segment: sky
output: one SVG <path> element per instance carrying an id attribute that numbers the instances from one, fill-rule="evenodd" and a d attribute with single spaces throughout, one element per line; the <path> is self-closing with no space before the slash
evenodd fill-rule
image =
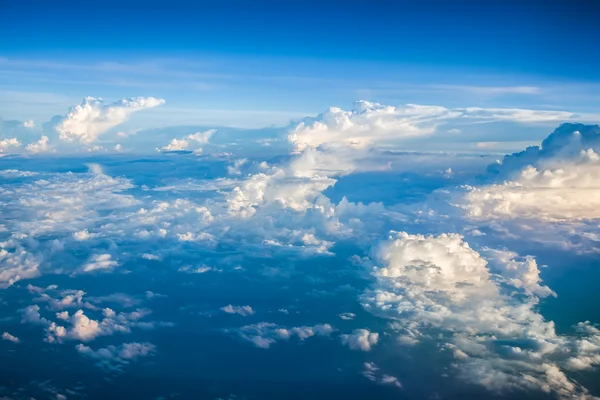
<path id="1" fill-rule="evenodd" d="M 477 1 L 312 2 L 178 1 L 166 3 L 104 2 L 99 7 L 66 0 L 54 5 L 39 1 L 4 1 L 0 6 L 0 34 L 6 39 L 0 45 L 0 114 L 5 119 L 47 121 L 54 115 L 62 115 L 86 95 L 111 100 L 134 96 L 152 96 L 168 100 L 164 107 L 145 117 L 156 120 L 143 127 L 194 124 L 258 127 L 285 124 L 291 119 L 318 114 L 333 105 L 346 109 L 359 99 L 394 105 L 410 103 L 456 107 L 474 106 L 549 109 L 589 112 L 597 99 L 599 76 L 595 48 L 599 35 L 593 27 L 599 10 L 592 2 L 572 1 L 481 2 Z"/>
<path id="2" fill-rule="evenodd" d="M 304 399 L 455 399 L 600 400 L 600 185 L 600 82 L 597 23 L 600 7 L 590 1 L 173 1 L 163 2 L 105 0 L 101 2 L 0 0 L 0 400 L 133 399 L 255 400 Z"/>

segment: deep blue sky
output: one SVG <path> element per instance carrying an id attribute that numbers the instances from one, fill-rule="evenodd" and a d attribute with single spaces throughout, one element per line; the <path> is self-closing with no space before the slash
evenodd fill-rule
<path id="1" fill-rule="evenodd" d="M 251 1 L 247 0 L 213 1 L 104 1 L 100 2 L 23 0 L 0 0 L 0 115 L 7 119 L 45 119 L 78 102 L 84 95 L 112 99 L 131 96 L 157 96 L 168 100 L 164 113 L 186 115 L 186 119 L 164 121 L 163 125 L 197 122 L 188 111 L 193 108 L 224 115 L 216 119 L 199 119 L 199 123 L 226 123 L 255 126 L 277 124 L 303 115 L 317 113 L 332 105 L 346 108 L 359 98 L 389 104 L 414 103 L 461 107 L 475 106 L 486 107 L 551 108 L 594 113 L 593 104 L 597 104 L 600 73 L 599 32 L 597 28 L 600 6 L 592 1 L 311 1 Z"/>
<path id="2" fill-rule="evenodd" d="M 600 7 L 592 1 L 369 1 L 167 1 L 159 2 L 110 0 L 101 2 L 4 0 L 0 4 L 0 34 L 4 39 L 1 45 L 2 52 L 8 55 L 21 55 L 41 52 L 47 54 L 106 51 L 131 55 L 132 49 L 142 55 L 153 54 L 220 54 L 306 57 L 476 66 L 568 76 L 597 78 L 600 55 L 597 51 L 600 35 L 596 27 Z"/>

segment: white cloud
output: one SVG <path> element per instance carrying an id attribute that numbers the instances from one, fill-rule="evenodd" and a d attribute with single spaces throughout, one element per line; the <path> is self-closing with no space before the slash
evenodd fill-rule
<path id="1" fill-rule="evenodd" d="M 2 335 L 2 339 L 8 341 L 15 343 L 19 343 L 20 341 L 20 339 L 7 332 L 4 332 Z"/>
<path id="2" fill-rule="evenodd" d="M 234 331 L 242 338 L 254 344 L 256 347 L 268 349 L 273 344 L 280 340 L 288 340 L 294 337 L 303 340 L 315 336 L 329 336 L 334 330 L 332 326 L 328 324 L 324 324 L 312 326 L 304 326 L 289 328 L 284 328 L 272 323 L 263 322 L 256 324 L 244 326 Z"/>
<path id="3" fill-rule="evenodd" d="M 33 128 L 35 127 L 35 122 L 33 120 L 29 120 L 22 123 L 23 127 L 32 129 Z"/>
<path id="4" fill-rule="evenodd" d="M 379 265 L 371 268 L 376 281 L 374 287 L 363 294 L 360 301 L 367 310 L 392 320 L 390 327 L 397 332 L 399 343 L 414 344 L 424 337 L 446 341 L 445 348 L 455 356 L 458 376 L 468 381 L 498 392 L 519 388 L 524 390 L 535 389 L 557 394 L 561 397 L 573 397 L 587 393 L 586 389 L 567 378 L 562 369 L 577 365 L 577 361 L 567 361 L 570 354 L 577 354 L 585 364 L 585 360 L 597 361 L 585 354 L 574 338 L 556 335 L 553 322 L 545 320 L 535 309 L 539 301 L 538 297 L 554 294 L 549 288 L 541 285 L 537 265 L 532 258 L 517 259 L 514 253 L 486 249 L 484 253 L 490 258 L 490 264 L 457 234 L 444 234 L 437 236 L 412 235 L 402 232 L 395 233 L 374 252 L 375 262 Z M 595 340 L 589 330 L 587 341 Z M 591 355 L 600 354 L 593 350 Z"/>
<path id="5" fill-rule="evenodd" d="M 6 139 L 0 140 L 0 153 L 4 152 L 12 148 L 15 148 L 21 146 L 21 143 L 15 138 L 9 138 L 11 139 Z"/>
<path id="6" fill-rule="evenodd" d="M 56 130 L 59 134 L 61 139 L 67 141 L 77 140 L 83 143 L 89 143 L 95 141 L 101 134 L 122 123 L 134 112 L 147 108 L 155 107 L 164 104 L 164 100 L 151 97 L 124 98 L 111 104 L 105 105 L 101 98 L 86 97 L 80 105 L 73 107 L 69 113 L 57 124 Z"/>
<path id="7" fill-rule="evenodd" d="M 377 141 L 398 140 L 405 138 L 426 135 L 435 132 L 437 124 L 436 120 L 452 113 L 443 107 L 413 105 L 399 106 L 388 106 L 359 100 L 352 111 L 346 111 L 336 107 L 332 107 L 328 110 L 314 118 L 308 118 L 291 128 L 288 140 L 294 144 L 296 151 L 301 151 L 309 147 L 318 147 L 324 144 L 342 144 L 359 148 L 368 146 Z"/>
<path id="8" fill-rule="evenodd" d="M 346 345 L 351 349 L 355 350 L 370 351 L 373 346 L 378 342 L 379 338 L 379 334 L 375 332 L 371 332 L 366 329 L 356 329 L 350 334 L 345 334 L 340 337 L 342 343 Z"/>
<path id="9" fill-rule="evenodd" d="M 334 146 L 347 146 L 357 148 L 365 148 L 383 144 L 388 144 L 421 136 L 431 135 L 437 132 L 439 126 L 447 123 L 464 124 L 498 122 L 537 123 L 560 122 L 578 120 L 598 120 L 598 115 L 584 115 L 563 111 L 508 108 L 482 108 L 476 107 L 449 109 L 444 107 L 410 104 L 395 106 L 385 105 L 363 101 L 358 101 L 352 110 L 348 111 L 333 107 L 314 118 L 308 118 L 290 127 L 288 139 L 298 152 L 310 147 L 314 148 L 325 145 Z M 460 129 L 453 127 L 445 132 L 452 134 L 460 133 Z"/>
<path id="10" fill-rule="evenodd" d="M 251 306 L 247 305 L 243 306 L 234 306 L 230 304 L 229 305 L 222 307 L 221 310 L 226 313 L 231 314 L 237 314 L 243 316 L 249 316 L 254 314 L 255 313 Z"/>
<path id="11" fill-rule="evenodd" d="M 168 152 L 171 151 L 183 151 L 188 150 L 191 143 L 189 142 L 193 142 L 197 145 L 192 148 L 193 152 L 198 155 L 202 154 L 203 151 L 200 145 L 204 144 L 208 144 L 209 140 L 216 131 L 215 129 L 211 129 L 203 132 L 197 132 L 193 134 L 190 134 L 180 139 L 174 138 L 168 145 L 155 149 L 158 151 Z"/>
<path id="12" fill-rule="evenodd" d="M 525 167 L 514 180 L 508 181 L 501 184 L 495 184 L 476 187 L 469 187 L 463 201 L 459 206 L 465 209 L 468 216 L 475 219 L 488 219 L 492 218 L 509 219 L 523 218 L 550 221 L 590 219 L 600 219 L 600 156 L 591 149 L 581 152 L 577 158 L 571 160 L 548 163 L 546 168 L 541 169 L 531 166 Z"/>
<path id="13" fill-rule="evenodd" d="M 198 143 L 199 144 L 208 144 L 210 139 L 217 130 L 215 129 L 211 129 L 206 131 L 201 132 L 197 132 L 193 134 L 186 136 L 186 139 L 192 140 Z"/>
<path id="14" fill-rule="evenodd" d="M 113 260 L 111 254 L 93 254 L 90 258 L 86 264 L 82 266 L 81 271 L 84 272 L 89 272 L 101 270 L 111 270 L 118 266 L 118 262 Z"/>
<path id="15" fill-rule="evenodd" d="M 182 151 L 187 150 L 189 144 L 187 140 L 181 139 L 172 139 L 170 143 L 169 144 L 158 149 L 156 150 L 161 151 Z"/>
<path id="16" fill-rule="evenodd" d="M 119 346 L 114 346 L 112 345 L 96 350 L 82 344 L 78 344 L 75 348 L 82 355 L 97 360 L 97 364 L 99 367 L 117 371 L 121 371 L 122 367 L 140 358 L 150 356 L 156 353 L 156 346 L 150 343 L 125 343 Z"/>
<path id="17" fill-rule="evenodd" d="M 374 382 L 384 385 L 389 385 L 394 386 L 398 388 L 402 388 L 401 382 L 395 377 L 390 375 L 382 374 L 378 371 L 380 370 L 375 363 L 371 362 L 364 363 L 364 368 L 363 375 L 368 379 Z"/>
<path id="18" fill-rule="evenodd" d="M 51 149 L 49 145 L 49 139 L 46 135 L 42 135 L 39 140 L 31 143 L 26 146 L 26 151 L 34 154 L 47 152 Z"/>

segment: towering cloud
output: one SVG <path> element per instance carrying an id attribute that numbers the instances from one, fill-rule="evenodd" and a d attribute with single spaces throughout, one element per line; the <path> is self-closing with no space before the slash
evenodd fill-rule
<path id="1" fill-rule="evenodd" d="M 65 117 L 61 119 L 56 127 L 61 139 L 67 141 L 78 141 L 84 143 L 90 143 L 96 140 L 98 136 L 110 129 L 122 123 L 134 112 L 164 104 L 164 100 L 151 97 L 146 97 L 125 98 L 107 105 L 106 106 L 101 98 L 86 97 L 81 104 L 74 107 L 71 110 Z"/>

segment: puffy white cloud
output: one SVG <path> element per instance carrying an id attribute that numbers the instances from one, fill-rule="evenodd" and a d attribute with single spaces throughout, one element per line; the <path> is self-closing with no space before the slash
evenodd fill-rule
<path id="1" fill-rule="evenodd" d="M 15 138 L 9 138 L 11 139 L 6 139 L 0 140 L 0 153 L 4 152 L 12 148 L 15 148 L 21 146 L 21 142 Z"/>
<path id="2" fill-rule="evenodd" d="M 66 311 L 57 314 L 57 318 L 69 324 L 71 326 L 65 327 L 54 322 L 47 322 L 47 335 L 46 340 L 49 342 L 61 342 L 65 340 L 79 340 L 84 342 L 93 340 L 101 336 L 108 336 L 117 333 L 131 333 L 131 328 L 136 327 L 144 329 L 151 329 L 161 326 L 172 326 L 172 324 L 165 322 L 147 322 L 139 320 L 152 313 L 146 309 L 139 309 L 129 313 L 123 312 L 117 313 L 113 310 L 109 308 L 102 309 L 103 318 L 98 320 L 90 318 L 80 309 L 70 316 Z"/>
<path id="3" fill-rule="evenodd" d="M 86 144 L 95 141 L 101 134 L 122 123 L 133 113 L 143 109 L 155 107 L 164 104 L 164 100 L 151 97 L 124 98 L 113 103 L 105 105 L 101 98 L 85 97 L 81 104 L 74 107 L 71 110 L 56 126 L 56 131 L 60 134 L 60 139 L 68 141 L 76 140 Z"/>
<path id="4" fill-rule="evenodd" d="M 14 283 L 23 279 L 31 279 L 40 276 L 40 266 L 41 256 L 30 251 L 14 240 L 10 240 L 5 242 L 0 242 L 0 288 L 5 288 L 14 284 Z"/>
<path id="5" fill-rule="evenodd" d="M 394 107 L 359 100 L 352 111 L 346 111 L 336 107 L 332 107 L 328 110 L 314 118 L 308 118 L 291 128 L 288 140 L 294 144 L 296 151 L 301 151 L 308 147 L 318 147 L 324 144 L 342 144 L 358 148 L 365 147 L 377 141 L 388 141 L 392 139 L 398 140 L 404 138 L 430 134 L 434 132 L 437 125 L 436 120 L 453 113 L 443 107 L 410 105 Z"/>
<path id="6" fill-rule="evenodd" d="M 267 349 L 279 340 L 288 340 L 294 337 L 303 340 L 315 336 L 329 336 L 334 330 L 332 326 L 328 324 L 323 324 L 312 326 L 304 326 L 289 328 L 284 328 L 272 323 L 262 322 L 257 324 L 249 325 L 244 326 L 234 331 L 243 339 L 252 343 L 257 347 Z"/>
<path id="7" fill-rule="evenodd" d="M 96 360 L 99 367 L 117 371 L 121 371 L 124 366 L 143 357 L 154 355 L 156 352 L 156 346 L 150 343 L 125 343 L 119 346 L 112 345 L 96 350 L 82 344 L 78 344 L 75 348 L 82 355 Z"/>
<path id="8" fill-rule="evenodd" d="M 20 341 L 20 339 L 13 335 L 7 332 L 4 332 L 2 335 L 2 339 L 8 341 L 15 343 L 19 343 Z"/>
<path id="9" fill-rule="evenodd" d="M 392 234 L 389 239 L 374 251 L 376 265 L 371 268 L 377 282 L 361 296 L 362 305 L 369 311 L 391 319 L 390 327 L 397 332 L 399 343 L 414 344 L 424 337 L 446 341 L 445 348 L 452 352 L 456 360 L 455 367 L 459 376 L 472 383 L 480 384 L 493 391 L 501 391 L 520 388 L 524 390 L 535 389 L 554 393 L 562 397 L 585 396 L 588 390 L 567 377 L 563 370 L 590 362 L 590 366 L 597 361 L 594 357 L 597 353 L 593 347 L 579 344 L 574 337 L 556 335 L 553 322 L 545 320 L 535 309 L 538 303 L 538 296 L 553 295 L 552 290 L 541 285 L 537 265 L 532 258 L 518 259 L 514 253 L 485 249 L 484 253 L 490 260 L 490 264 L 457 234 L 444 234 L 437 236 L 412 235 L 402 232 Z M 593 330 L 586 330 L 586 341 L 593 343 L 595 339 Z M 591 350 L 591 354 L 586 354 L 583 348 Z"/>
<path id="10" fill-rule="evenodd" d="M 444 107 L 410 104 L 395 106 L 385 105 L 364 101 L 358 101 L 352 110 L 347 111 L 337 107 L 333 107 L 314 118 L 308 118 L 290 127 L 288 139 L 294 146 L 296 151 L 301 151 L 309 147 L 314 148 L 325 145 L 333 146 L 340 145 L 358 148 L 364 148 L 377 144 L 392 143 L 415 137 L 436 134 L 439 126 L 451 122 L 461 124 L 471 124 L 475 122 L 498 122 L 509 121 L 521 123 L 542 123 L 566 121 L 581 119 L 590 120 L 598 116 L 583 115 L 562 111 L 507 108 L 480 108 L 474 107 L 450 109 Z M 460 132 L 459 128 L 448 129 L 446 133 L 455 134 Z"/>
<path id="11" fill-rule="evenodd" d="M 87 263 L 82 266 L 81 269 L 82 272 L 89 272 L 101 270 L 111 270 L 118 266 L 118 262 L 113 260 L 111 254 L 96 254 L 91 256 Z"/>
<path id="12" fill-rule="evenodd" d="M 366 329 L 356 329 L 350 334 L 345 334 L 340 337 L 342 343 L 346 345 L 350 348 L 354 350 L 370 351 L 372 347 L 378 342 L 379 338 L 379 334 L 375 332 L 371 332 Z"/>
<path id="13" fill-rule="evenodd" d="M 168 152 L 171 151 L 187 151 L 192 141 L 197 145 L 192 148 L 193 152 L 198 155 L 202 154 L 203 151 L 200 145 L 207 144 L 212 136 L 216 131 L 215 129 L 211 129 L 203 132 L 197 132 L 193 134 L 190 134 L 180 139 L 174 138 L 168 145 L 155 149 L 158 151 Z"/>
<path id="14" fill-rule="evenodd" d="M 170 143 L 169 144 L 158 149 L 156 150 L 163 151 L 182 151 L 187 150 L 189 144 L 187 140 L 181 139 L 172 139 Z"/>
<path id="15" fill-rule="evenodd" d="M 51 150 L 51 148 L 49 145 L 49 140 L 48 136 L 42 135 L 39 140 L 28 144 L 25 149 L 27 152 L 32 153 L 42 153 L 47 152 Z"/>
<path id="16" fill-rule="evenodd" d="M 216 133 L 217 129 L 212 129 L 205 131 L 201 132 L 197 132 L 193 134 L 186 136 L 186 139 L 194 141 L 198 143 L 199 144 L 205 144 L 209 143 L 210 138 Z"/>
<path id="17" fill-rule="evenodd" d="M 230 304 L 229 305 L 222 307 L 221 310 L 226 313 L 231 314 L 237 314 L 243 316 L 249 316 L 254 314 L 255 313 L 251 306 L 247 305 L 243 306 L 234 306 Z"/>
<path id="18" fill-rule="evenodd" d="M 22 123 L 23 127 L 32 129 L 33 128 L 35 127 L 35 122 L 33 120 L 29 120 Z"/>
<path id="19" fill-rule="evenodd" d="M 502 183 L 469 188 L 462 203 L 457 204 L 464 209 L 468 216 L 475 219 L 487 219 L 491 218 L 504 219 L 537 219 L 547 221 L 594 219 L 600 219 L 600 157 L 592 148 L 581 152 L 577 158 L 568 160 L 547 161 L 544 169 L 527 166 L 513 180 Z"/>

